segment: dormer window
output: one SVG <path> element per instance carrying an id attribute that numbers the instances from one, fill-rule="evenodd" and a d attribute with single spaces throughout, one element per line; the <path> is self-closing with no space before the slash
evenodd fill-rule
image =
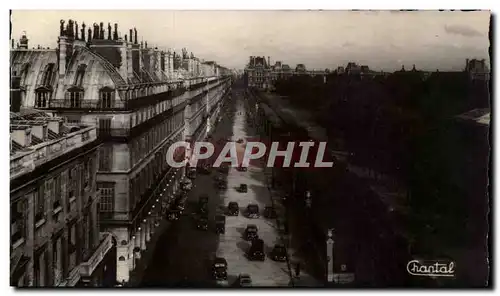
<path id="1" fill-rule="evenodd" d="M 108 108 L 112 108 L 114 104 L 113 105 L 114 94 L 114 90 L 110 88 L 106 87 L 106 88 L 101 89 L 99 95 L 100 104 L 100 108 L 104 108 L 102 109 Z"/>
<path id="2" fill-rule="evenodd" d="M 49 98 L 50 94 L 49 91 L 45 90 L 38 90 L 36 91 L 35 106 L 37 108 L 46 108 Z"/>
<path id="3" fill-rule="evenodd" d="M 66 96 L 66 98 L 69 103 L 70 108 L 80 108 L 81 106 L 81 101 L 83 100 L 84 94 L 83 90 L 82 88 L 75 87 L 68 89 Z"/>

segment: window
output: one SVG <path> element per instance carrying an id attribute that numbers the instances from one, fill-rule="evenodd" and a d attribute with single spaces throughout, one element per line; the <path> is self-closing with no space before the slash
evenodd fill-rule
<path id="1" fill-rule="evenodd" d="M 11 246 L 17 242 L 26 237 L 27 228 L 26 227 L 26 219 L 27 203 L 26 199 L 22 199 L 18 201 L 11 204 Z"/>
<path id="2" fill-rule="evenodd" d="M 34 192 L 35 210 L 35 223 L 36 223 L 45 218 L 45 193 L 44 189 L 45 185 L 43 184 Z"/>
<path id="3" fill-rule="evenodd" d="M 75 202 L 76 200 L 75 191 L 76 185 L 77 187 L 76 178 L 76 168 L 72 168 L 68 173 L 69 174 L 67 188 L 68 188 L 67 195 L 67 204 L 66 202 L 67 207 L 67 211 L 70 212 L 71 210 L 71 204 Z"/>
<path id="4" fill-rule="evenodd" d="M 99 211 L 102 213 L 106 213 L 113 212 L 114 210 L 114 183 L 108 182 L 99 182 L 97 185 L 101 195 Z"/>
<path id="5" fill-rule="evenodd" d="M 84 162 L 84 188 L 88 188 L 86 187 L 89 186 L 90 181 L 91 169 L 91 160 L 88 160 Z"/>
<path id="6" fill-rule="evenodd" d="M 73 90 L 75 91 L 69 91 L 67 94 L 68 99 L 70 103 L 70 107 L 73 108 L 80 108 L 81 106 L 81 101 L 83 98 L 83 91 Z"/>
<path id="7" fill-rule="evenodd" d="M 110 135 L 111 129 L 111 119 L 109 118 L 100 118 L 99 121 L 99 134 L 102 136 Z"/>
<path id="8" fill-rule="evenodd" d="M 54 194 L 53 207 L 54 215 L 57 215 L 62 209 L 62 202 L 61 197 L 62 199 L 61 192 L 61 176 L 59 175 L 53 179 L 53 189 Z"/>
<path id="9" fill-rule="evenodd" d="M 112 156 L 113 158 L 112 152 L 113 147 L 111 146 L 101 146 L 99 156 L 99 170 L 102 171 L 110 171 L 112 166 Z"/>
<path id="10" fill-rule="evenodd" d="M 47 107 L 47 104 L 49 96 L 49 92 L 45 91 L 37 91 L 36 93 L 35 106 L 39 108 L 43 108 Z"/>
<path id="11" fill-rule="evenodd" d="M 113 92 L 110 90 L 100 91 L 100 108 L 104 108 L 102 109 L 108 108 L 112 108 L 113 106 L 113 101 L 112 103 L 113 96 Z"/>

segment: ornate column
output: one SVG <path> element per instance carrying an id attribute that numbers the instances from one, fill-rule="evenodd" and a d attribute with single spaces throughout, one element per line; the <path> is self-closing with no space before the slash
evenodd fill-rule
<path id="1" fill-rule="evenodd" d="M 146 243 L 150 241 L 151 238 L 150 233 L 150 228 L 149 217 L 143 220 L 145 227 L 145 241 Z"/>
<path id="2" fill-rule="evenodd" d="M 141 223 L 140 238 L 140 247 L 141 251 L 147 250 L 146 249 L 146 235 L 145 222 Z"/>

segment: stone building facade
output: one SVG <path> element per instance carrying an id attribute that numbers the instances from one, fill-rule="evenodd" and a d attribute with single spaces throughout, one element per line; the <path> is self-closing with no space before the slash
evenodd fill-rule
<path id="1" fill-rule="evenodd" d="M 30 109 L 21 109 L 11 113 L 10 133 L 10 168 L 11 284 L 18 287 L 31 286 L 41 287 L 54 286 L 110 286 L 114 284 L 116 242 L 110 233 L 100 233 L 98 223 L 98 207 L 100 195 L 95 182 L 96 177 L 99 143 L 95 127 L 82 124 L 67 125 L 63 123 L 63 119 Z"/>
<path id="2" fill-rule="evenodd" d="M 217 116 L 223 99 L 227 95 L 231 82 L 230 71 L 214 63 L 206 65 L 192 56 L 181 56 L 181 65 L 187 60 L 187 69 L 174 69 L 174 54 L 148 47 L 147 42 L 137 43 L 138 34 L 135 28 L 122 38 L 115 23 L 113 30 L 110 23 L 106 31 L 103 23 L 95 24 L 86 31 L 84 23 L 79 31 L 77 23 L 70 20 L 67 25 L 62 20 L 57 49 L 29 49 L 21 45 L 11 50 L 11 74 L 19 78 L 23 106 L 35 107 L 65 119 L 67 123 L 94 125 L 101 144 L 97 161 L 96 186 L 101 195 L 99 206 L 100 216 L 99 222 L 101 231 L 112 233 L 116 241 L 117 283 L 128 282 L 136 261 L 140 257 L 177 189 L 178 182 L 184 175 L 183 169 L 169 168 L 165 160 L 166 151 L 174 141 L 202 139 Z M 176 156 L 184 159 L 185 154 L 181 153 Z"/>

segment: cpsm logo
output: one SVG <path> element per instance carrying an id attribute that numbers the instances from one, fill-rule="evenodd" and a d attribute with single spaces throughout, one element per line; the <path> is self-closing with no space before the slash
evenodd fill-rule
<path id="1" fill-rule="evenodd" d="M 420 260 L 413 260 L 407 263 L 407 270 L 409 274 L 416 276 L 441 277 L 455 277 L 455 263 L 451 261 L 451 262 Z"/>

